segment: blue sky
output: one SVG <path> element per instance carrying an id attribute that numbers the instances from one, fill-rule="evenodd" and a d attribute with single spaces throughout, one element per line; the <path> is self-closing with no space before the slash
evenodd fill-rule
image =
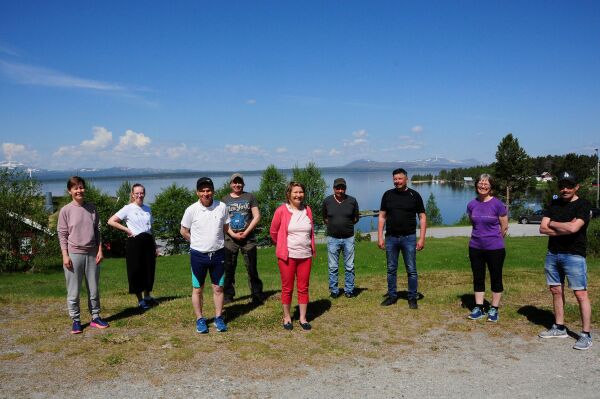
<path id="1" fill-rule="evenodd" d="M 271 163 L 282 168 L 313 161 L 320 166 L 340 166 L 358 158 L 388 161 L 438 157 L 492 161 L 499 141 L 511 131 L 530 155 L 577 153 L 591 155 L 600 143 L 600 2 L 594 1 L 166 1 L 19 1 L 0 2 L 0 159 L 53 169 L 114 166 L 227 170 L 260 169 Z"/>

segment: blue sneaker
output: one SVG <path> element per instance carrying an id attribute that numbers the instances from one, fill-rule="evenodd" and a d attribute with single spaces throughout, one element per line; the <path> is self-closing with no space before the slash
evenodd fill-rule
<path id="1" fill-rule="evenodd" d="M 143 299 L 141 300 L 140 300 L 138 304 L 138 308 L 142 311 L 144 311 L 149 310 L 151 306 Z"/>
<path id="2" fill-rule="evenodd" d="M 223 316 L 216 316 L 215 319 L 214 324 L 218 332 L 223 332 L 227 331 L 227 326 L 224 321 L 222 317 Z"/>
<path id="3" fill-rule="evenodd" d="M 472 311 L 468 316 L 468 319 L 475 320 L 479 320 L 485 318 L 486 314 L 480 307 L 481 306 L 475 306 Z"/>
<path id="4" fill-rule="evenodd" d="M 490 322 L 497 322 L 499 317 L 498 312 L 499 311 L 495 308 L 491 307 L 490 308 L 488 312 L 488 316 L 487 321 Z"/>
<path id="5" fill-rule="evenodd" d="M 98 316 L 91 321 L 90 326 L 93 327 L 100 329 L 104 329 L 109 327 L 109 325 L 108 323 L 104 321 Z"/>
<path id="6" fill-rule="evenodd" d="M 78 320 L 73 320 L 72 328 L 71 330 L 71 334 L 78 334 L 82 333 L 82 329 L 81 322 Z"/>
<path id="7" fill-rule="evenodd" d="M 208 327 L 205 319 L 203 318 L 201 318 L 196 321 L 196 331 L 199 333 L 204 334 L 208 333 Z"/>

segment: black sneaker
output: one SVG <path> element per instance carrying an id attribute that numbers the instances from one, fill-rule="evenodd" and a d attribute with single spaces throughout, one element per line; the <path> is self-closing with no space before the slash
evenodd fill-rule
<path id="1" fill-rule="evenodd" d="M 344 295 L 346 298 L 351 298 L 355 296 L 355 293 L 352 291 L 348 291 L 350 292 L 345 292 Z"/>
<path id="2" fill-rule="evenodd" d="M 408 300 L 409 308 L 412 309 L 418 309 L 418 307 L 417 300 L 413 298 Z"/>
<path id="3" fill-rule="evenodd" d="M 335 292 L 331 292 L 330 295 L 331 298 L 335 299 L 339 297 L 340 297 L 341 293 L 339 292 L 333 293 Z"/>
<path id="4" fill-rule="evenodd" d="M 388 296 L 381 304 L 381 306 L 389 306 L 394 304 L 397 302 L 397 298 L 396 297 L 392 297 Z"/>

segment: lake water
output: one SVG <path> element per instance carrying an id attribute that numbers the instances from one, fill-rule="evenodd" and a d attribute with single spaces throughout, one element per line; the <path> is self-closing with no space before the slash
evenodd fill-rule
<path id="1" fill-rule="evenodd" d="M 346 179 L 348 187 L 347 194 L 354 196 L 357 200 L 361 210 L 375 210 L 379 209 L 382 194 L 393 186 L 391 171 L 370 171 L 368 172 L 347 172 L 323 173 L 323 177 L 328 185 L 327 195 L 332 193 L 331 186 L 335 178 L 342 177 Z M 464 213 L 468 202 L 475 196 L 473 187 L 460 184 L 412 184 L 408 185 L 420 193 L 425 204 L 431 192 L 435 196 L 436 202 L 441 212 L 444 223 L 451 224 L 459 220 Z M 173 183 L 194 189 L 198 177 L 187 176 L 168 178 L 145 177 L 128 179 L 131 183 L 142 183 L 146 188 L 146 202 L 151 205 L 156 195 Z M 106 193 L 113 195 L 126 178 L 111 178 L 93 179 L 85 179 Z M 65 195 L 66 180 L 61 182 L 53 181 L 41 181 L 43 192 L 49 191 L 55 196 Z M 244 174 L 245 186 L 246 191 L 255 191 L 259 189 L 261 173 Z M 362 231 L 375 231 L 377 227 L 377 217 L 363 217 L 356 227 Z M 230 176 L 211 176 L 217 188 L 221 186 Z M 409 171 L 409 177 L 413 174 L 433 173 L 430 171 Z"/>

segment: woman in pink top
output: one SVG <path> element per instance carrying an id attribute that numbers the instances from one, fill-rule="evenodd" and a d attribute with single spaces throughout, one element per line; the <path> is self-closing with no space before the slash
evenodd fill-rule
<path id="1" fill-rule="evenodd" d="M 63 259 L 63 265 L 67 289 L 67 301 L 69 314 L 72 320 L 71 334 L 80 334 L 82 330 L 80 315 L 80 292 L 83 278 L 85 277 L 88 290 L 88 307 L 92 316 L 91 327 L 103 329 L 109 327 L 108 323 L 100 318 L 100 301 L 98 285 L 100 270 L 100 266 L 103 256 L 99 227 L 99 218 L 95 205 L 85 202 L 85 180 L 78 176 L 72 176 L 67 183 L 67 190 L 73 200 L 63 207 L 59 213 L 57 230 Z"/>
<path id="2" fill-rule="evenodd" d="M 310 330 L 311 326 L 306 319 L 307 306 L 309 299 L 308 290 L 312 259 L 315 254 L 313 219 L 311 208 L 304 204 L 304 185 L 293 181 L 288 184 L 286 192 L 287 202 L 278 207 L 274 214 L 270 229 L 270 235 L 276 246 L 276 254 L 282 282 L 281 298 L 283 309 L 283 328 L 287 330 L 293 329 L 290 311 L 294 282 L 297 281 L 297 292 L 300 316 L 299 323 L 303 330 Z"/>

